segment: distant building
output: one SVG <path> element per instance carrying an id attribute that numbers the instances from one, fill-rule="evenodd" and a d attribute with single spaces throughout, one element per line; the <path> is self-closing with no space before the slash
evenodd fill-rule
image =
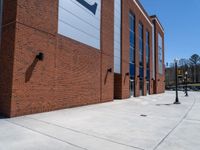
<path id="1" fill-rule="evenodd" d="M 124 99 L 133 96 L 140 96 L 165 92 L 164 43 L 164 29 L 156 16 L 149 16 L 144 9 L 138 0 L 39 0 L 0 0 L 1 7 L 1 35 L 0 64 L 0 113 L 6 116 L 11 117 L 72 107 L 91 104 L 111 101 L 114 99 Z"/>

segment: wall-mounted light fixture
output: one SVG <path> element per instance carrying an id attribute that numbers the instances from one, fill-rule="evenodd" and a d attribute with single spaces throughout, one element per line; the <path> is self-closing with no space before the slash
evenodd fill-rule
<path id="1" fill-rule="evenodd" d="M 41 52 L 39 52 L 36 56 L 37 59 L 41 61 L 44 59 L 44 54 Z"/>
<path id="2" fill-rule="evenodd" d="M 128 71 L 126 74 L 125 72 L 124 82 L 125 84 L 126 78 L 126 77 L 130 75 L 130 73 Z"/>
<path id="3" fill-rule="evenodd" d="M 136 76 L 139 78 L 140 78 L 140 75 Z"/>
<path id="4" fill-rule="evenodd" d="M 112 68 L 110 68 L 106 71 L 112 73 Z"/>

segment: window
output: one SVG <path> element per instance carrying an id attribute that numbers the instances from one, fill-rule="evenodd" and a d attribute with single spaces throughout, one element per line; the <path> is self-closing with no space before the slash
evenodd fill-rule
<path id="1" fill-rule="evenodd" d="M 152 69 L 153 73 L 152 71 L 152 77 L 155 81 L 155 74 L 156 76 L 155 69 L 156 71 L 155 60 L 155 42 L 154 44 L 155 40 L 155 26 L 153 23 L 152 34 L 152 67 L 153 65 Z"/>
<path id="2" fill-rule="evenodd" d="M 143 26 L 140 22 L 139 27 L 139 57 L 140 71 L 140 77 L 143 78 Z"/>
<path id="3" fill-rule="evenodd" d="M 149 82 L 150 76 L 150 40 L 149 37 L 150 39 L 149 33 L 150 32 L 146 31 L 146 73 L 147 79 Z"/>
<path id="4" fill-rule="evenodd" d="M 162 59 L 163 55 L 163 49 L 162 42 L 163 44 L 162 38 L 160 34 L 158 34 L 158 57 L 159 71 L 160 74 L 163 74 L 163 61 L 162 63 L 163 59 L 163 57 Z"/>
<path id="5" fill-rule="evenodd" d="M 131 12 L 129 15 L 129 26 L 130 42 L 130 76 L 132 79 L 135 75 L 135 17 Z"/>

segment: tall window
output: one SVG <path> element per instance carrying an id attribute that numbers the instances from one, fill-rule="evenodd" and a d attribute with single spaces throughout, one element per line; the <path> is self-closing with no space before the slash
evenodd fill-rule
<path id="1" fill-rule="evenodd" d="M 158 57 L 159 69 L 159 73 L 162 74 L 163 74 L 163 61 L 162 63 L 163 59 L 163 57 L 162 59 L 163 55 L 163 49 L 162 42 L 163 44 L 162 39 L 162 38 L 160 34 L 158 34 Z"/>
<path id="2" fill-rule="evenodd" d="M 155 62 L 155 42 L 154 44 L 155 40 L 155 26 L 153 23 L 152 34 L 152 67 L 153 65 L 152 69 L 153 73 L 152 71 L 152 78 L 155 79 L 155 69 L 156 71 Z"/>
<path id="3" fill-rule="evenodd" d="M 150 41 L 149 37 L 150 39 L 149 33 L 150 32 L 146 31 L 146 67 L 147 69 L 146 70 L 147 80 L 151 79 L 150 78 Z"/>
<path id="4" fill-rule="evenodd" d="M 135 74 L 135 17 L 131 12 L 129 15 L 129 22 L 130 26 L 129 24 L 130 43 L 130 77 L 133 78 L 134 78 Z"/>
<path id="5" fill-rule="evenodd" d="M 142 79 L 143 75 L 143 46 L 144 48 L 143 43 L 143 26 L 140 22 L 139 27 L 139 57 L 140 71 L 140 76 Z"/>

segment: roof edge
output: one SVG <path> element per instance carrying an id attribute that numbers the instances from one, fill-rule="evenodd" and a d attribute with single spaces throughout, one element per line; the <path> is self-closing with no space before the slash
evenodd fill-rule
<path id="1" fill-rule="evenodd" d="M 164 32 L 164 28 L 161 23 L 159 19 L 156 15 L 153 15 L 149 17 L 153 20 L 156 20 L 163 32 Z"/>
<path id="2" fill-rule="evenodd" d="M 137 6 L 142 12 L 142 13 L 147 20 L 150 24 L 152 27 L 153 25 L 153 24 L 150 17 L 142 5 L 139 1 L 140 0 L 133 0 L 133 2 L 135 2 Z"/>

